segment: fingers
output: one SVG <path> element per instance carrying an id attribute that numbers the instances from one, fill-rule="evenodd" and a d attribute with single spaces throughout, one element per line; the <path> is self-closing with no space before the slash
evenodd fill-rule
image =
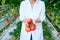
<path id="1" fill-rule="evenodd" d="M 33 23 L 36 24 L 35 20 L 33 20 Z"/>
<path id="2" fill-rule="evenodd" d="M 40 23 L 42 21 L 40 19 L 36 19 L 35 21 L 36 23 Z"/>
<path id="3" fill-rule="evenodd" d="M 26 23 L 27 21 L 27 19 L 24 19 L 23 22 Z"/>

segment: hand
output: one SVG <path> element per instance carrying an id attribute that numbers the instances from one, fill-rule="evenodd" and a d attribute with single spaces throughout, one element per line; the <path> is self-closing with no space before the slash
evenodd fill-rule
<path id="1" fill-rule="evenodd" d="M 27 19 L 24 19 L 23 22 L 26 23 L 27 21 Z"/>
<path id="2" fill-rule="evenodd" d="M 36 23 L 40 23 L 42 21 L 40 19 L 36 19 L 35 22 Z"/>

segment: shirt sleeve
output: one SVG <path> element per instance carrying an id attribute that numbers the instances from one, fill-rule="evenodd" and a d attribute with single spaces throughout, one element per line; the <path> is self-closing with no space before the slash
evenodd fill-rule
<path id="1" fill-rule="evenodd" d="M 24 5 L 23 1 L 20 6 L 19 15 L 20 13 L 19 17 L 20 21 L 23 21 L 24 17 L 25 19 L 24 11 L 24 7 L 23 3 Z"/>
<path id="2" fill-rule="evenodd" d="M 45 4 L 42 5 L 44 6 L 42 6 L 39 18 L 41 21 L 41 22 L 45 20 Z"/>

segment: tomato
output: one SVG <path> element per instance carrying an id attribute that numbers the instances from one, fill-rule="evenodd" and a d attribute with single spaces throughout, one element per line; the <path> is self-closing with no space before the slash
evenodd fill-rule
<path id="1" fill-rule="evenodd" d="M 26 27 L 30 27 L 30 24 L 28 23 L 25 24 Z"/>
<path id="2" fill-rule="evenodd" d="M 28 32 L 33 31 L 36 29 L 36 26 L 33 22 L 32 24 L 33 21 L 30 17 L 25 24 L 26 28 L 27 33 Z"/>
<path id="3" fill-rule="evenodd" d="M 26 29 L 26 32 L 30 32 L 31 31 L 30 27 L 26 27 L 25 31 Z"/>
<path id="4" fill-rule="evenodd" d="M 34 31 L 36 28 L 36 26 L 34 25 L 32 26 L 31 27 L 31 31 Z"/>
<path id="5" fill-rule="evenodd" d="M 32 19 L 30 18 L 26 21 L 29 23 L 33 22 L 32 21 Z"/>
<path id="6" fill-rule="evenodd" d="M 60 32 L 57 33 L 60 35 Z"/>
<path id="7" fill-rule="evenodd" d="M 9 25 L 10 23 L 10 19 L 8 18 L 7 17 L 6 21 Z"/>

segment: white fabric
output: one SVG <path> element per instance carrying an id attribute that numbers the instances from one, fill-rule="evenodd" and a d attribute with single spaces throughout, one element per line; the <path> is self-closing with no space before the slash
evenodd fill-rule
<path id="1" fill-rule="evenodd" d="M 26 0 L 24 1 L 28 1 L 30 0 Z M 39 1 L 41 0 L 36 0 Z"/>
<path id="2" fill-rule="evenodd" d="M 31 3 L 30 5 L 29 1 L 24 1 L 21 3 L 20 10 L 20 19 L 21 21 L 26 18 L 28 19 L 29 18 L 33 18 L 31 19 L 36 20 L 38 17 L 41 21 L 45 20 L 45 6 L 44 2 L 40 1 L 36 1 L 36 2 L 33 7 L 32 9 L 31 7 Z M 33 40 L 43 40 L 43 32 L 42 27 L 42 23 L 43 22 L 39 23 L 36 24 L 37 28 L 35 31 L 32 31 L 28 33 L 25 31 L 25 23 L 22 23 L 22 27 L 20 36 L 20 40 L 30 40 L 31 32 L 32 34 L 32 36 Z"/>

